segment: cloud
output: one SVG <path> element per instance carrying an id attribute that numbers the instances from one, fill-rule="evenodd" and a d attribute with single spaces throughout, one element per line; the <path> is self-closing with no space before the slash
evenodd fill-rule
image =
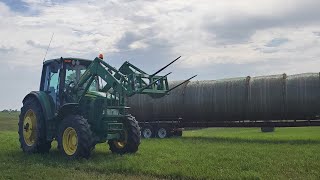
<path id="1" fill-rule="evenodd" d="M 17 56 L 24 56 L 27 51 L 35 59 L 40 59 L 52 33 L 56 33 L 47 57 L 64 56 L 78 56 L 88 58 L 101 52 L 105 52 L 119 56 L 135 58 L 135 54 L 128 51 L 140 53 L 150 49 L 156 57 L 158 53 L 169 55 L 164 59 L 169 59 L 173 56 L 184 55 L 186 60 L 178 66 L 186 67 L 193 66 L 200 67 L 210 64 L 229 63 L 245 63 L 262 60 L 269 58 L 267 54 L 272 54 L 280 57 L 281 53 L 299 50 L 293 47 L 303 40 L 304 44 L 314 44 L 318 40 L 310 39 L 304 40 L 296 35 L 291 41 L 291 34 L 295 33 L 296 29 L 303 28 L 316 31 L 319 26 L 317 6 L 319 2 L 308 0 L 303 2 L 294 0 L 289 3 L 282 1 L 261 1 L 245 0 L 234 2 L 209 1 L 203 0 L 198 1 L 192 0 L 187 2 L 175 1 L 145 1 L 141 0 L 131 1 L 104 1 L 100 0 L 92 1 L 28 0 L 16 2 L 28 7 L 30 11 L 37 12 L 36 16 L 27 13 L 16 15 L 12 9 L 0 24 L 4 26 L 10 24 L 7 28 L 0 30 L 2 39 L 6 39 L 2 44 L 17 49 Z M 290 42 L 281 43 L 281 47 L 271 47 L 279 37 L 283 39 L 290 39 Z M 29 61 L 14 62 L 23 65 L 35 65 Z M 264 34 L 263 39 L 255 34 Z M 1 4 L 5 7 L 18 6 L 14 4 L 10 6 Z M 162 48 L 158 51 L 151 49 Z M 4 38 L 10 36 L 11 40 Z"/>
<path id="2" fill-rule="evenodd" d="M 143 39 L 143 36 L 138 34 L 136 34 L 132 32 L 126 32 L 120 40 L 118 41 L 117 46 L 120 50 L 128 50 L 130 49 L 130 45 L 138 41 Z"/>
<path id="3" fill-rule="evenodd" d="M 37 69 L 32 69 L 19 66 L 18 67 L 7 65 L 0 65 L 0 76 L 1 88 L 0 99 L 1 97 L 0 106 L 0 110 L 5 109 L 19 109 L 22 105 L 22 101 L 24 97 L 28 93 L 33 90 L 39 90 L 40 74 L 40 67 L 37 67 Z M 17 59 L 5 59 L 8 61 L 14 61 Z"/>
<path id="4" fill-rule="evenodd" d="M 14 49 L 13 47 L 7 47 L 3 45 L 0 47 L 0 53 L 3 54 L 7 54 L 15 50 Z"/>
<path id="5" fill-rule="evenodd" d="M 32 40 L 27 40 L 26 43 L 31 46 L 35 48 L 45 49 L 48 47 Z"/>
<path id="6" fill-rule="evenodd" d="M 277 47 L 283 44 L 288 42 L 290 40 L 286 38 L 275 38 L 270 41 L 264 46 L 269 47 Z"/>
<path id="7" fill-rule="evenodd" d="M 257 1 L 244 0 L 237 3 L 222 3 L 219 7 L 223 10 L 213 11 L 206 16 L 207 20 L 203 22 L 203 27 L 211 36 L 212 40 L 217 41 L 217 43 L 227 44 L 244 43 L 250 41 L 251 36 L 257 32 L 257 31 L 266 30 L 277 27 L 298 27 L 312 25 L 316 24 L 319 25 L 318 17 L 320 13 L 317 8 L 320 6 L 320 2 L 315 0 L 300 1 L 294 0 L 290 1 L 263 1 L 255 2 Z"/>
<path id="8" fill-rule="evenodd" d="M 13 11 L 22 12 L 22 13 L 24 12 L 28 12 L 29 8 L 27 3 L 22 0 L 2 0 L 3 3 L 7 6 Z"/>
<path id="9" fill-rule="evenodd" d="M 313 32 L 315 36 L 316 36 L 320 37 L 320 32 Z"/>
<path id="10" fill-rule="evenodd" d="M 170 77 L 174 79 L 184 79 L 198 73 L 198 79 L 213 79 L 251 75 L 257 75 L 288 72 L 297 73 L 308 71 L 317 71 L 318 58 L 320 54 L 320 41 L 319 34 L 320 24 L 318 7 L 320 7 L 320 1 L 314 0 L 293 0 L 289 1 L 267 0 L 244 0 L 232 1 L 190 0 L 186 1 L 174 0 L 79 0 L 6 0 L 0 2 L 0 57 L 0 76 L 6 77 L 8 73 L 13 73 L 11 80 L 19 77 L 15 74 L 29 74 L 24 84 L 25 90 L 19 88 L 19 84 L 14 84 L 7 91 L 14 89 L 20 98 L 31 89 L 37 89 L 41 63 L 53 32 L 54 36 L 46 59 L 61 57 L 78 57 L 92 59 L 100 53 L 104 53 L 107 61 L 114 66 L 119 67 L 126 59 L 150 73 L 155 71 L 178 56 L 182 55 L 181 59 L 166 70 L 175 72 Z M 1 95 L 6 93 L 0 92 L 0 99 L 6 99 L 2 104 L 14 104 Z M 1 78 L 1 84 L 8 81 Z"/>

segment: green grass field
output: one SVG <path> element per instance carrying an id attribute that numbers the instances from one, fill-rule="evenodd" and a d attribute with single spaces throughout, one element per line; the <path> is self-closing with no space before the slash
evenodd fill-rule
<path id="1" fill-rule="evenodd" d="M 320 179 L 320 128 L 316 127 L 290 128 L 278 128 L 272 133 L 261 133 L 259 128 L 212 128 L 185 132 L 182 138 L 156 139 L 143 139 L 137 154 L 123 156 L 111 154 L 106 144 L 99 144 L 93 152 L 91 158 L 87 160 L 67 160 L 57 151 L 55 142 L 49 154 L 24 154 L 19 147 L 17 127 L 18 114 L 0 113 L 0 179 L 88 179 L 149 179 L 153 178 L 162 179 Z"/>

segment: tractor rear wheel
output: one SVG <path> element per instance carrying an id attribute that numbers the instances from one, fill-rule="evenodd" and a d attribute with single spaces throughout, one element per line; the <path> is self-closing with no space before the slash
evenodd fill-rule
<path id="1" fill-rule="evenodd" d="M 19 140 L 23 151 L 29 153 L 48 153 L 51 147 L 51 141 L 47 141 L 46 138 L 46 131 L 43 112 L 41 107 L 37 99 L 33 98 L 28 98 L 24 103 L 20 113 L 18 127 L 19 125 L 19 131 L 18 129 L 19 136 Z"/>
<path id="2" fill-rule="evenodd" d="M 110 140 L 108 141 L 109 147 L 112 153 L 122 154 L 129 153 L 134 153 L 137 151 L 140 144 L 141 135 L 140 128 L 138 124 L 138 123 L 133 116 L 129 116 L 126 121 L 125 128 L 123 135 L 124 135 L 124 140 Z"/>
<path id="3" fill-rule="evenodd" d="M 88 123 L 86 119 L 79 115 L 70 115 L 66 117 L 65 117 L 61 123 L 59 128 L 58 137 L 58 147 L 61 152 L 66 156 L 71 159 L 76 158 L 89 158 L 89 157 L 94 146 L 94 141 L 93 134 Z"/>

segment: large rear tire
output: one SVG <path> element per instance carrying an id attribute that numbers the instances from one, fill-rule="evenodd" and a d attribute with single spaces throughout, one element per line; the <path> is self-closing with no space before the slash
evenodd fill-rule
<path id="1" fill-rule="evenodd" d="M 61 123 L 59 127 L 58 138 L 58 147 L 61 152 L 67 157 L 71 159 L 78 158 L 89 158 L 94 146 L 94 141 L 93 134 L 88 123 L 86 119 L 79 115 L 70 115 L 66 117 L 65 117 Z"/>
<path id="2" fill-rule="evenodd" d="M 27 153 L 48 153 L 51 147 L 51 141 L 47 141 L 46 136 L 46 132 L 45 121 L 42 109 L 37 99 L 33 98 L 29 98 L 24 102 L 19 118 L 19 124 L 18 122 L 19 129 L 18 131 L 20 144 L 23 151 Z"/>
<path id="3" fill-rule="evenodd" d="M 133 153 L 137 152 L 138 148 L 140 144 L 141 135 L 140 128 L 138 124 L 138 123 L 133 116 L 129 116 L 126 121 L 125 124 L 125 129 L 123 133 L 124 139 L 125 140 L 110 140 L 108 141 L 109 147 L 112 153 L 122 154 L 129 153 Z"/>

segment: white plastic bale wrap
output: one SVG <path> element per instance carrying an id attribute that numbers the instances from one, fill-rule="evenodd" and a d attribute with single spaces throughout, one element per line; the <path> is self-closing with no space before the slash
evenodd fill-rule
<path id="1" fill-rule="evenodd" d="M 191 124 L 190 122 L 199 123 L 210 123 L 231 121 L 252 120 L 280 120 L 285 119 L 289 120 L 296 119 L 304 119 L 313 118 L 319 116 L 320 98 L 320 80 L 319 73 L 308 73 L 288 76 L 284 75 L 286 74 L 267 76 L 237 78 L 218 80 L 194 81 L 187 83 L 172 91 L 169 95 L 159 99 L 153 99 L 147 95 L 136 95 L 128 99 L 131 107 L 131 113 L 136 116 L 138 121 L 147 121 L 164 118 L 175 118 L 182 117 L 184 122 Z M 173 81 L 168 84 L 171 88 L 182 81 Z"/>
<path id="2" fill-rule="evenodd" d="M 319 73 L 307 73 L 301 74 L 296 75 L 288 76 L 286 89 L 287 113 L 286 112 L 287 119 L 306 119 L 311 118 L 319 114 L 320 104 L 320 88 Z"/>
<path id="3" fill-rule="evenodd" d="M 140 122 L 145 121 L 151 121 L 153 118 L 151 111 L 152 113 L 152 104 L 153 102 L 151 97 L 147 95 L 141 94 L 137 94 L 127 99 L 127 103 L 130 108 L 129 111 L 136 119 L 136 120 Z"/>
<path id="4" fill-rule="evenodd" d="M 281 75 L 263 76 L 255 77 L 251 78 L 248 90 L 249 95 L 248 98 L 248 102 L 247 119 L 252 120 L 275 120 L 284 119 L 284 113 L 285 109 L 284 105 L 285 93 L 285 81 L 286 75 L 285 74 Z"/>
<path id="5" fill-rule="evenodd" d="M 152 113 L 154 117 L 167 119 L 165 118 L 178 118 L 183 116 L 184 106 L 183 107 L 184 102 L 184 98 L 185 88 L 187 87 L 188 83 L 189 82 L 187 82 L 175 89 L 168 93 L 170 94 L 168 95 L 158 99 L 154 99 L 153 102 L 153 111 Z M 179 84 L 183 82 L 184 81 L 171 81 L 173 82 L 169 82 L 169 88 L 172 88 Z"/>
<path id="6" fill-rule="evenodd" d="M 183 118 L 184 121 L 192 122 L 195 118 L 199 122 L 222 121 L 231 121 L 236 120 L 243 119 L 245 114 L 245 104 L 247 100 L 246 90 L 247 78 L 234 78 L 232 79 L 227 79 L 215 81 L 197 81 L 189 83 L 186 89 L 184 104 L 184 112 L 185 116 Z"/>
<path id="7" fill-rule="evenodd" d="M 186 83 L 171 91 L 170 94 L 161 98 L 152 98 L 148 95 L 144 94 L 137 94 L 127 99 L 128 104 L 130 108 L 129 112 L 134 116 L 135 116 L 138 121 L 143 121 L 164 120 L 169 119 L 178 118 L 183 116 L 183 97 L 186 87 L 188 83 Z M 173 81 L 169 83 L 169 89 L 183 82 L 184 81 Z"/>

